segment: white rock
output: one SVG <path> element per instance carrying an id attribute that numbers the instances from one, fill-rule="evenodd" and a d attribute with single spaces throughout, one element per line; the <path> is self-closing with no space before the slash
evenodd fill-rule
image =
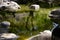
<path id="1" fill-rule="evenodd" d="M 18 36 L 16 34 L 12 33 L 4 33 L 0 36 L 7 39 L 14 38 L 18 38 Z"/>
<path id="2" fill-rule="evenodd" d="M 27 39 L 28 40 L 51 40 L 51 33 L 52 35 L 51 31 L 47 30 L 42 31 L 44 32 L 40 32 L 40 34 L 38 34 Z"/>
<path id="3" fill-rule="evenodd" d="M 40 8 L 40 6 L 36 4 L 34 4 L 30 6 L 30 9 L 36 11 L 38 11 Z"/>
<path id="4" fill-rule="evenodd" d="M 10 27 L 10 22 L 6 21 L 1 22 L 2 25 L 9 25 Z"/>
<path id="5" fill-rule="evenodd" d="M 47 30 L 43 31 L 44 33 L 51 34 L 51 31 L 50 30 Z"/>
<path id="6" fill-rule="evenodd" d="M 0 4 L 0 8 L 1 10 L 3 6 L 7 8 L 4 10 L 12 11 L 16 11 L 21 8 L 16 2 L 12 1 L 7 1 Z"/>
<path id="7" fill-rule="evenodd" d="M 11 11 L 16 11 L 21 8 L 16 2 L 11 1 L 8 7 L 8 10 Z"/>

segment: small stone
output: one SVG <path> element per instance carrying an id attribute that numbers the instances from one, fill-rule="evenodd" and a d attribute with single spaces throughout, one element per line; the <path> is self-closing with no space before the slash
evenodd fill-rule
<path id="1" fill-rule="evenodd" d="M 10 26 L 10 22 L 6 21 L 4 21 L 0 23 L 2 24 L 0 25 L 5 26 Z"/>
<path id="2" fill-rule="evenodd" d="M 35 4 L 34 4 L 30 6 L 30 9 L 34 11 L 39 11 L 40 7 L 39 5 Z"/>

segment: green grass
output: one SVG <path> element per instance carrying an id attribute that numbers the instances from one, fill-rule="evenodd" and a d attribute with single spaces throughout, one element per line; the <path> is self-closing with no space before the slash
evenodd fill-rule
<path id="1" fill-rule="evenodd" d="M 11 32 L 18 34 L 20 37 L 18 40 L 24 40 L 32 36 L 37 34 L 41 31 L 50 29 L 48 30 L 51 30 L 52 26 L 52 23 L 49 17 L 49 15 L 51 11 L 51 10 L 59 8 L 60 7 L 55 7 L 53 8 L 39 8 L 41 9 L 37 12 L 34 12 L 34 16 L 33 21 L 34 27 L 37 27 L 37 30 L 30 30 L 32 27 L 31 24 L 31 20 L 29 18 L 28 25 L 28 29 L 29 29 L 28 31 L 25 26 L 26 24 L 26 22 L 27 18 L 26 20 L 27 17 L 22 18 L 22 20 L 20 21 L 16 21 L 16 19 L 15 18 L 11 18 L 7 19 L 6 20 L 11 22 L 10 31 Z M 28 14 L 30 10 L 28 6 L 29 5 L 20 5 L 21 7 L 22 8 L 18 11 L 16 12 L 21 13 L 27 13 L 28 11 Z"/>
<path id="2" fill-rule="evenodd" d="M 26 12 L 30 11 L 28 5 L 20 5 L 21 7 L 21 9 L 16 12 Z"/>
<path id="3" fill-rule="evenodd" d="M 35 35 L 39 33 L 40 31 L 47 30 L 51 30 L 52 26 L 52 23 L 49 17 L 50 12 L 54 9 L 56 9 L 60 7 L 55 7 L 53 8 L 39 8 L 41 9 L 37 12 L 35 12 L 34 16 L 35 14 L 34 19 L 34 25 L 37 26 L 38 29 L 35 31 L 28 31 L 24 34 L 25 33 L 22 34 L 21 32 L 20 36 L 21 36 L 19 40 L 24 40 L 30 37 L 31 36 Z M 20 11 L 23 12 L 29 12 L 30 11 L 28 6 L 26 5 L 21 5 L 21 7 L 22 7 Z M 28 26 L 30 29 L 29 25 Z M 31 34 L 32 32 L 32 35 Z"/>

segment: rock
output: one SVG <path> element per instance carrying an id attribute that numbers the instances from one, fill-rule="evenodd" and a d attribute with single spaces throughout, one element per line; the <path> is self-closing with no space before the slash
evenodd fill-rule
<path id="1" fill-rule="evenodd" d="M 34 11 L 38 11 L 40 8 L 40 6 L 36 4 L 34 4 L 30 6 L 30 9 Z"/>
<path id="2" fill-rule="evenodd" d="M 46 30 L 42 32 L 39 33 L 41 34 L 38 34 L 27 39 L 28 40 L 51 40 L 51 31 L 47 30 Z"/>
<path id="3" fill-rule="evenodd" d="M 4 27 L 9 27 L 10 26 L 10 22 L 6 21 L 2 21 L 4 22 L 1 22 L 1 26 Z"/>
<path id="4" fill-rule="evenodd" d="M 51 19 L 60 19 L 60 9 L 56 9 L 52 10 L 49 16 Z"/>
<path id="5" fill-rule="evenodd" d="M 16 11 L 21 8 L 16 2 L 11 1 L 8 7 L 9 11 Z"/>
<path id="6" fill-rule="evenodd" d="M 5 11 L 10 11 L 14 12 L 20 9 L 21 8 L 16 2 L 12 1 L 4 1 L 6 2 L 2 2 L 0 5 L 0 10 Z"/>
<path id="7" fill-rule="evenodd" d="M 14 38 L 18 38 L 18 36 L 16 34 L 12 33 L 2 33 L 1 37 L 4 38 L 9 39 Z"/>

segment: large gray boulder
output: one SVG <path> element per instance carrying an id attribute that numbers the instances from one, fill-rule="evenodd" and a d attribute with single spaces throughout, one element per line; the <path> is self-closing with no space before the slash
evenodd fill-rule
<path id="1" fill-rule="evenodd" d="M 9 11 L 16 11 L 21 8 L 16 2 L 11 1 L 8 7 L 7 7 Z"/>
<path id="2" fill-rule="evenodd" d="M 2 1 L 4 2 L 0 2 L 0 10 L 5 11 L 12 11 L 13 12 L 19 10 L 21 8 L 20 5 L 19 6 L 16 2 L 12 1 Z"/>

